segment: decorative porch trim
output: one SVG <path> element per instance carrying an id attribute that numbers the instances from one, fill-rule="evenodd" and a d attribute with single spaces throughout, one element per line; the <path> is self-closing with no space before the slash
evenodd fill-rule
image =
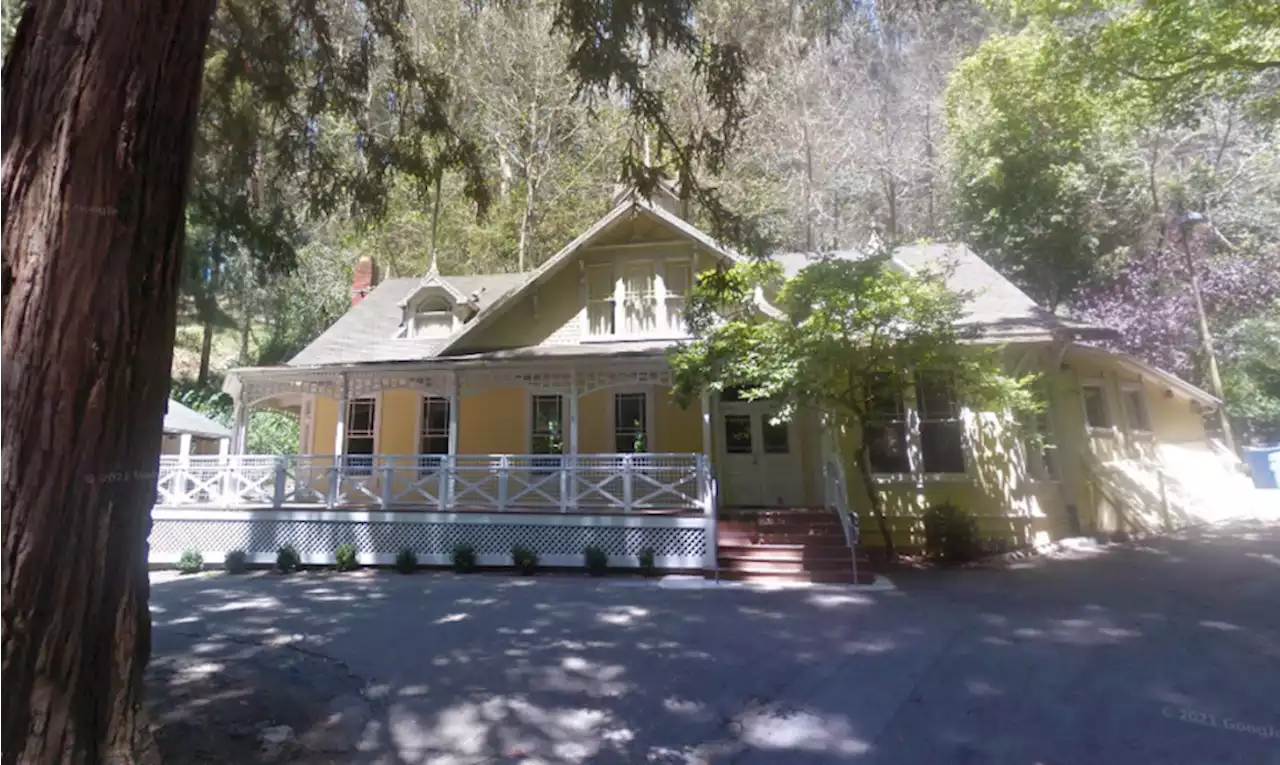
<path id="1" fill-rule="evenodd" d="M 220 563 L 231 550 L 243 550 L 253 564 L 274 564 L 278 548 L 286 543 L 296 546 L 305 565 L 330 565 L 339 544 L 355 545 L 361 564 L 392 564 L 400 549 L 412 548 L 423 565 L 448 565 L 455 545 L 465 543 L 475 547 L 480 566 L 509 566 L 511 546 L 524 543 L 537 551 L 544 566 L 583 566 L 583 553 L 588 544 L 603 547 L 613 567 L 637 567 L 641 550 L 653 548 L 657 567 L 673 569 L 702 569 L 712 549 L 707 519 L 700 516 L 657 516 L 602 514 L 567 515 L 526 513 L 421 513 L 245 509 L 241 510 L 189 510 L 157 508 L 152 513 L 153 523 L 150 541 L 151 564 L 175 564 L 185 549 L 199 550 L 207 563 Z"/>

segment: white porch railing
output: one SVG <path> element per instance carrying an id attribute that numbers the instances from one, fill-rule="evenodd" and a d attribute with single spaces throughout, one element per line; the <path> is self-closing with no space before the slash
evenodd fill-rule
<path id="1" fill-rule="evenodd" d="M 708 456 L 696 453 L 634 454 L 534 455 L 399 455 L 293 456 L 247 455 L 162 457 L 157 485 L 157 508 L 202 508 L 289 507 L 436 510 L 482 510 L 591 511 L 686 510 L 714 513 L 714 493 Z"/>

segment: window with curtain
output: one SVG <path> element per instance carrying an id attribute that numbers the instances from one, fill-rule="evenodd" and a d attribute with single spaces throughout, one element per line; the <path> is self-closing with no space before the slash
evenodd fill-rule
<path id="1" fill-rule="evenodd" d="M 613 264 L 595 265 L 587 268 L 587 301 L 588 335 L 595 337 L 613 336 L 616 330 L 615 317 L 615 273 Z"/>
<path id="2" fill-rule="evenodd" d="M 924 473 L 962 473 L 966 471 L 964 454 L 963 427 L 951 377 L 944 373 L 922 373 L 917 375 L 916 388 L 917 407 L 919 422 L 922 464 L 921 468 Z"/>
<path id="3" fill-rule="evenodd" d="M 688 334 L 684 316 L 687 305 L 687 295 L 693 283 L 693 266 L 689 261 L 667 261 L 664 271 L 665 303 L 665 326 L 670 332 L 681 335 Z"/>
<path id="4" fill-rule="evenodd" d="M 345 442 L 345 453 L 349 455 L 346 461 L 347 472 L 354 475 L 367 475 L 372 473 L 372 456 L 375 452 L 376 430 L 376 397 L 366 397 L 349 400 L 346 417 Z"/>
<path id="5" fill-rule="evenodd" d="M 435 468 L 441 464 L 442 456 L 449 453 L 450 400 L 446 398 L 433 396 L 423 396 L 422 401 L 420 419 L 419 446 L 419 465 L 425 468 Z"/>
<path id="6" fill-rule="evenodd" d="M 614 423 L 615 453 L 636 453 L 649 451 L 646 423 L 647 407 L 645 393 L 617 393 L 614 398 Z"/>
<path id="7" fill-rule="evenodd" d="M 655 291 L 655 264 L 651 261 L 629 261 L 623 265 L 624 323 L 624 331 L 628 334 L 644 334 L 653 332 L 656 328 Z"/>

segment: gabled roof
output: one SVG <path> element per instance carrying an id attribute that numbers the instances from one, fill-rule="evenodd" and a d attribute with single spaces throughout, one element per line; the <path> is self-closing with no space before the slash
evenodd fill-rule
<path id="1" fill-rule="evenodd" d="M 384 281 L 315 340 L 288 362 L 288 366 L 309 366 L 390 361 L 414 361 L 433 357 L 449 338 L 430 339 L 395 337 L 403 319 L 402 301 L 418 290 L 423 280 L 419 277 L 405 277 Z M 482 311 L 521 283 L 528 274 L 513 273 L 438 277 L 460 294 L 468 296 L 478 292 L 477 307 Z"/>
<path id="2" fill-rule="evenodd" d="M 965 245 L 957 242 L 900 246 L 893 250 L 892 257 L 896 263 L 910 270 L 932 268 L 947 272 L 947 286 L 955 292 L 970 294 L 964 323 L 981 327 L 983 340 L 1005 342 L 1032 342 L 1052 339 L 1063 334 L 1075 337 L 1112 337 L 1115 333 L 1109 329 L 1062 318 L 1040 307 L 1020 289 Z M 829 256 L 847 259 L 861 259 L 868 256 L 860 250 L 845 250 L 821 255 L 802 253 L 789 253 L 773 256 L 789 279 L 818 257 Z"/>
<path id="3" fill-rule="evenodd" d="M 163 432 L 167 434 L 190 434 L 194 436 L 210 438 L 231 438 L 231 433 L 230 429 L 202 414 L 195 411 L 171 398 L 167 402 L 163 425 Z"/>
<path id="4" fill-rule="evenodd" d="M 481 312 L 460 331 L 451 337 L 438 352 L 443 353 L 459 347 L 463 340 L 474 335 L 489 324 L 534 287 L 544 282 L 571 262 L 576 254 L 596 239 L 627 218 L 628 214 L 637 211 L 654 216 L 661 222 L 703 246 L 707 252 L 730 262 L 738 260 L 740 256 L 722 247 L 704 232 L 663 208 L 635 195 L 622 196 L 622 202 L 534 271 L 526 281 Z"/>

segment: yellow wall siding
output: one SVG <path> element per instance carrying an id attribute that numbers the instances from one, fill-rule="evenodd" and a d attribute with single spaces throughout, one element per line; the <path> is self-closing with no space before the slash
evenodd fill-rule
<path id="1" fill-rule="evenodd" d="M 655 388 L 653 392 L 655 429 L 655 442 L 651 448 L 655 452 L 692 453 L 702 452 L 702 418 L 700 406 L 696 401 L 686 409 L 680 408 L 671 397 L 667 388 Z"/>
<path id="2" fill-rule="evenodd" d="M 385 454 L 417 454 L 420 450 L 418 434 L 421 400 L 421 393 L 413 390 L 386 390 L 381 395 L 379 417 L 379 439 L 378 452 Z"/>
<path id="3" fill-rule="evenodd" d="M 578 411 L 579 453 L 585 454 L 594 453 L 609 453 L 614 451 L 612 423 L 613 390 L 598 390 L 579 398 Z"/>
<path id="4" fill-rule="evenodd" d="M 323 396 L 316 396 L 313 417 L 312 448 L 311 453 L 318 455 L 334 455 L 333 449 L 337 418 L 337 401 Z"/>
<path id="5" fill-rule="evenodd" d="M 461 398 L 459 409 L 459 439 L 458 449 L 460 454 L 525 453 L 528 449 L 526 433 L 527 427 L 527 402 L 528 392 L 519 388 L 505 388 L 486 391 Z"/>

